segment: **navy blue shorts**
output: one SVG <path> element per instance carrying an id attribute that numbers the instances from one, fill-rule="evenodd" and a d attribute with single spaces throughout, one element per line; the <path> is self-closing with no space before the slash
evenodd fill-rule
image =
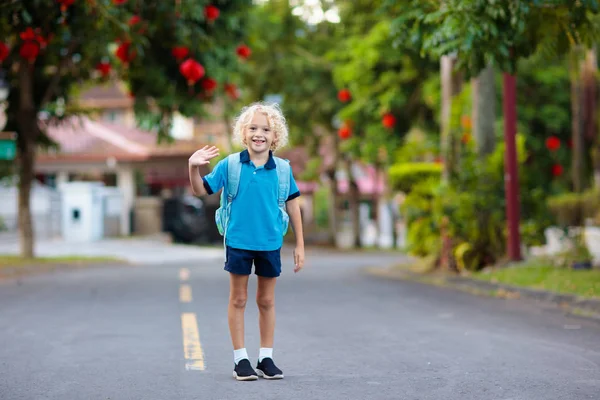
<path id="1" fill-rule="evenodd" d="M 255 267 L 255 274 L 264 277 L 278 277 L 281 273 L 281 262 L 280 249 L 269 251 L 262 251 L 238 249 L 227 246 L 226 251 L 225 270 L 235 274 L 250 275 L 253 263 Z"/>

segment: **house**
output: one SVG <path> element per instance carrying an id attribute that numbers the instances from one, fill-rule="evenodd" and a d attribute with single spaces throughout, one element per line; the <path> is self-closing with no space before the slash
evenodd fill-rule
<path id="1" fill-rule="evenodd" d="M 35 172 L 37 180 L 51 187 L 56 187 L 62 183 L 73 181 L 95 181 L 104 182 L 105 186 L 118 188 L 123 198 L 123 205 L 119 231 L 122 236 L 133 233 L 131 225 L 132 214 L 137 215 L 135 232 L 144 233 L 160 232 L 160 198 L 166 191 L 183 192 L 189 185 L 187 158 L 201 145 L 196 140 L 177 140 L 168 144 L 158 144 L 155 133 L 102 120 L 74 117 L 68 121 L 57 126 L 47 126 L 46 131 L 48 136 L 59 145 L 59 151 L 49 150 L 40 152 L 36 160 Z M 154 217 L 143 217 L 148 214 Z"/>

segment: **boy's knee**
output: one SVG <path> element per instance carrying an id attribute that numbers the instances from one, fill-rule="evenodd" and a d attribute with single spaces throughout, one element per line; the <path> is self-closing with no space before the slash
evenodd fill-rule
<path id="1" fill-rule="evenodd" d="M 261 296 L 257 297 L 257 306 L 258 306 L 260 310 L 267 311 L 273 308 L 275 304 L 274 298 L 272 297 Z"/>
<path id="2" fill-rule="evenodd" d="M 233 307 L 238 308 L 245 308 L 247 300 L 247 295 L 235 295 L 230 297 L 230 303 Z"/>

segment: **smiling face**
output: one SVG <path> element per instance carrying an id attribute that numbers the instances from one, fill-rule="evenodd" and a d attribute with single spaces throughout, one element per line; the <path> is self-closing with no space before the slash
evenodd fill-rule
<path id="1" fill-rule="evenodd" d="M 245 143 L 251 153 L 257 154 L 261 154 L 269 151 L 275 139 L 275 134 L 269 124 L 269 122 L 265 114 L 260 112 L 255 112 L 250 122 L 245 129 Z"/>

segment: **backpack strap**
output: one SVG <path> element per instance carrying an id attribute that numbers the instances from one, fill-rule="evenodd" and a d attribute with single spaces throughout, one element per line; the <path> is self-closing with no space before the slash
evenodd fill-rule
<path id="1" fill-rule="evenodd" d="M 226 182 L 227 190 L 227 200 L 230 204 L 236 196 L 238 192 L 241 174 L 241 170 L 240 153 L 233 153 L 228 156 L 228 166 L 227 184 Z"/>
<path id="2" fill-rule="evenodd" d="M 278 196 L 278 203 L 279 207 L 283 208 L 288 197 L 289 197 L 290 183 L 291 167 L 288 160 L 283 159 L 278 157 L 273 157 L 276 163 L 276 167 L 278 178 L 279 187 Z"/>

